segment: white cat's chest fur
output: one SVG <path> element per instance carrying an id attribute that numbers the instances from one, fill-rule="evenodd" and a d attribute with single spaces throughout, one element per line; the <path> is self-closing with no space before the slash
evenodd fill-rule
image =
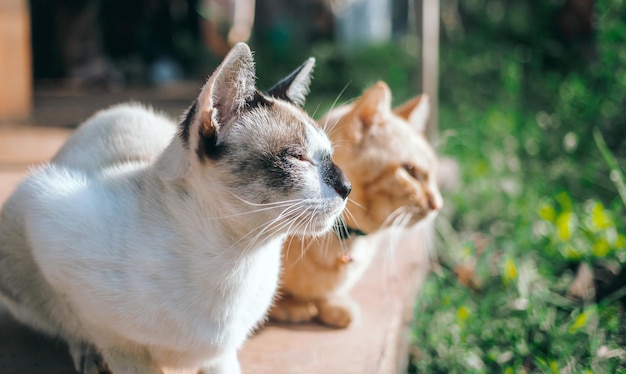
<path id="1" fill-rule="evenodd" d="M 277 286 L 282 236 L 246 251 L 247 240 L 232 241 L 215 225 L 206 225 L 196 218 L 205 214 L 201 211 L 195 211 L 192 205 L 171 211 L 166 200 L 162 205 L 146 202 L 162 195 L 149 192 L 160 187 L 149 178 L 112 178 L 104 183 L 93 183 L 77 172 L 53 173 L 43 172 L 36 176 L 25 186 L 35 198 L 26 216 L 26 225 L 34 256 L 45 276 L 55 289 L 62 290 L 62 297 L 85 325 L 80 335 L 106 337 L 110 344 L 141 343 L 164 352 L 160 357 L 175 357 L 176 362 L 162 362 L 162 365 L 197 364 L 226 350 L 239 348 L 252 328 L 260 321 L 271 302 Z M 146 184 L 139 188 L 135 181 L 140 179 Z M 185 201 L 176 201 L 176 206 L 185 205 Z"/>

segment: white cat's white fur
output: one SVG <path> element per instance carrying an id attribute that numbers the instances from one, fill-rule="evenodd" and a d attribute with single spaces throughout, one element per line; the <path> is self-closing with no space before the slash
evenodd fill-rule
<path id="1" fill-rule="evenodd" d="M 164 117 L 136 105 L 115 107 L 100 113 L 81 127 L 51 162 L 23 181 L 7 202 L 0 217 L 0 298 L 20 321 L 67 340 L 77 368 L 89 373 L 98 370 L 92 362 L 84 363 L 90 354 L 101 353 L 114 373 L 160 373 L 163 368 L 200 368 L 200 373 L 240 373 L 236 353 L 252 329 L 263 319 L 277 287 L 281 246 L 287 233 L 319 234 L 329 229 L 346 203 L 320 171 L 323 158 L 330 154 L 330 142 L 303 112 L 282 100 L 272 100 L 272 112 L 254 109 L 248 114 L 241 114 L 254 89 L 252 57 L 247 45 L 236 45 L 205 86 L 192 113 L 187 142 L 176 125 Z M 241 137 L 260 122 L 269 126 L 281 121 L 299 121 L 309 146 L 304 160 L 291 161 L 302 175 L 303 185 L 284 193 L 268 192 L 261 201 L 253 186 L 234 187 L 232 165 L 203 160 L 197 156 L 205 111 L 218 132 L 217 145 L 228 143 L 228 137 Z M 285 200 L 299 203 L 286 205 Z"/>

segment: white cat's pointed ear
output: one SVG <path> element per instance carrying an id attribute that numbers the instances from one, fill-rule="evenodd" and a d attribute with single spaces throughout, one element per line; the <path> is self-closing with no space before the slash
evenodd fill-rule
<path id="1" fill-rule="evenodd" d="M 245 106 L 248 101 L 252 99 L 256 91 L 255 82 L 255 71 L 252 53 L 249 48 L 245 43 L 238 43 L 232 48 L 223 61 L 209 79 L 203 88 L 198 99 L 199 111 L 205 111 L 212 110 L 218 126 L 222 126 L 228 123 L 234 116 L 238 115 Z"/>
<path id="2" fill-rule="evenodd" d="M 426 128 L 428 118 L 430 111 L 430 101 L 428 95 L 424 94 L 416 97 L 399 106 L 394 109 L 394 113 L 406 120 L 413 128 L 419 132 L 424 132 Z"/>
<path id="3" fill-rule="evenodd" d="M 306 96 L 308 93 L 311 80 L 311 75 L 315 62 L 315 58 L 311 57 L 300 66 L 274 86 L 265 92 L 267 95 L 291 102 L 301 107 L 305 105 Z"/>
<path id="4" fill-rule="evenodd" d="M 371 124 L 379 116 L 390 110 L 391 106 L 391 92 L 387 84 L 381 81 L 379 81 L 363 93 L 361 97 L 355 102 L 353 110 L 365 124 Z"/>
<path id="5" fill-rule="evenodd" d="M 245 109 L 269 102 L 257 90 L 255 84 L 255 71 L 252 53 L 246 43 L 238 43 L 231 50 L 203 87 L 198 98 L 188 111 L 181 125 L 181 136 L 184 143 L 191 148 L 195 148 L 199 156 L 210 155 L 218 151 L 220 139 L 220 131 L 226 126 L 234 121 Z"/>

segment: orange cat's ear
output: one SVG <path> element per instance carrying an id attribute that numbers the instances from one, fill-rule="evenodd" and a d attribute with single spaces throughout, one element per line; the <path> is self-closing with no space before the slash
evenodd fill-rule
<path id="1" fill-rule="evenodd" d="M 364 124 L 368 125 L 374 123 L 374 119 L 387 111 L 389 111 L 391 107 L 391 92 L 386 83 L 380 81 L 364 92 L 362 96 L 355 102 L 353 112 L 357 114 Z"/>
<path id="2" fill-rule="evenodd" d="M 420 132 L 424 132 L 430 110 L 430 103 L 428 95 L 424 94 L 418 96 L 395 108 L 394 113 L 404 119 L 415 129 Z"/>

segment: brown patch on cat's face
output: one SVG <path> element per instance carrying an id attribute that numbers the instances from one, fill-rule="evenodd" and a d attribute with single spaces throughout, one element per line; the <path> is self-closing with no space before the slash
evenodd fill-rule
<path id="1" fill-rule="evenodd" d="M 350 224 L 367 232 L 372 232 L 389 223 L 389 218 L 405 216 L 405 224 L 414 224 L 442 207 L 442 199 L 434 179 L 436 170 L 436 155 L 422 133 L 428 109 L 428 98 L 415 98 L 399 108 L 397 115 L 391 108 L 391 95 L 387 86 L 381 81 L 367 91 L 352 105 L 336 109 L 321 121 L 323 125 L 327 121 L 332 128 L 329 132 L 335 145 L 335 160 L 352 182 L 353 188 L 348 208 L 354 220 L 348 215 L 344 215 Z"/>

